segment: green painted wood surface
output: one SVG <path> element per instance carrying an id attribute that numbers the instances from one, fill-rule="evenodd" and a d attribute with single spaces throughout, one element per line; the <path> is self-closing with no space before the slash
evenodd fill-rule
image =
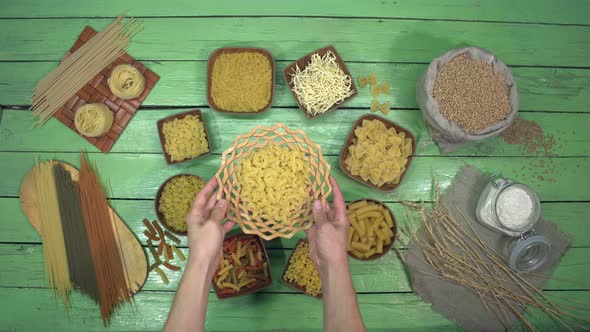
<path id="1" fill-rule="evenodd" d="M 116 16 L 125 11 L 131 11 L 135 16 L 148 17 L 185 16 L 240 16 L 244 15 L 265 16 L 281 15 L 298 16 L 370 17 L 383 18 L 416 18 L 446 20 L 504 21 L 579 24 L 589 24 L 590 20 L 586 14 L 590 9 L 590 4 L 582 0 L 570 0 L 566 6 L 550 0 L 535 1 L 531 0 L 512 1 L 508 0 L 495 1 L 457 0 L 447 3 L 440 1 L 416 0 L 402 0 L 394 1 L 370 0 L 361 2 L 332 0 L 326 1 L 303 0 L 291 2 L 279 2 L 270 0 L 238 1 L 224 0 L 201 4 L 197 8 L 192 0 L 176 0 L 163 2 L 155 0 L 109 0 L 97 2 L 60 1 L 59 7 L 51 3 L 31 0 L 14 1 L 0 13 L 0 18 L 59 17 L 77 17 Z"/>
<path id="2" fill-rule="evenodd" d="M 305 130 L 312 140 L 322 146 L 323 154 L 338 156 L 355 120 L 362 115 L 367 113 L 367 109 L 350 109 L 332 112 L 322 116 L 321 121 L 309 120 L 297 109 L 272 109 L 265 113 L 249 116 L 248 121 L 239 121 L 244 117 L 221 114 L 206 108 L 202 108 L 213 146 L 213 153 L 220 154 L 232 145 L 236 136 L 249 131 L 257 125 L 271 125 L 279 121 L 293 128 Z M 549 150 L 528 151 L 518 144 L 508 144 L 501 137 L 472 145 L 450 154 L 456 156 L 535 156 L 539 154 L 550 154 L 554 156 L 584 156 L 590 154 L 590 114 L 523 112 L 521 116 L 525 119 L 535 121 L 544 128 L 545 136 L 554 138 L 556 144 Z M 68 131 L 64 125 L 55 119 L 50 120 L 45 126 L 31 130 L 34 122 L 30 112 L 19 110 L 6 110 L 0 129 L 0 145 L 7 147 L 2 151 L 39 151 L 39 141 L 44 141 L 44 149 L 49 151 L 76 152 L 83 149 L 89 152 L 101 152 L 86 141 L 78 139 L 78 135 L 72 131 Z M 137 113 L 131 123 L 110 152 L 162 153 L 155 123 L 160 119 L 173 114 L 184 112 L 190 109 L 173 109 L 169 110 L 148 110 Z M 420 112 L 416 110 L 398 110 L 391 113 L 386 117 L 409 130 L 417 137 L 417 156 L 441 156 L 439 149 L 431 139 Z M 332 134 L 326 136 L 326 130 Z"/>
<path id="3" fill-rule="evenodd" d="M 590 163 L 588 158 L 582 157 L 559 158 L 499 157 L 492 158 L 484 157 L 463 158 L 459 157 L 415 157 L 404 178 L 403 185 L 392 193 L 382 193 L 348 179 L 338 168 L 337 156 L 325 156 L 332 168 L 331 175 L 343 183 L 342 190 L 348 201 L 370 197 L 385 201 L 412 200 L 410 201 L 429 200 L 433 189 L 432 178 L 437 179 L 442 187 L 446 187 L 461 167 L 469 163 L 491 173 L 501 168 L 505 176 L 530 185 L 534 188 L 542 201 L 583 201 L 588 199 L 588 187 L 579 185 L 579 180 L 590 173 Z M 92 154 L 89 158 L 98 168 L 102 179 L 111 186 L 111 198 L 134 198 L 153 199 L 159 186 L 170 176 L 183 172 L 194 173 L 206 179 L 213 177 L 219 166 L 220 155 L 211 155 L 200 158 L 193 163 L 185 163 L 172 166 L 167 166 L 163 157 L 158 154 L 142 154 L 112 153 L 107 155 L 101 154 Z M 11 174 L 0 179 L 0 196 L 18 196 L 21 179 L 37 160 L 57 159 L 79 167 L 79 153 L 53 153 L 49 152 L 37 153 L 24 152 L 12 153 L 0 152 L 0 158 L 3 162 L 0 166 L 0 174 Z M 545 163 L 543 168 L 535 169 L 535 163 Z M 537 177 L 544 176 L 543 181 Z"/>
<path id="4" fill-rule="evenodd" d="M 530 24 L 402 20 L 307 18 L 273 17 L 265 18 L 230 17 L 226 18 L 147 18 L 143 20 L 143 30 L 135 39 L 129 50 L 135 58 L 149 60 L 206 60 L 214 49 L 225 46 L 256 46 L 268 49 L 276 60 L 294 60 L 316 49 L 332 44 L 346 61 L 378 62 L 427 62 L 451 48 L 468 45 L 477 45 L 491 50 L 506 63 L 511 65 L 548 66 L 590 66 L 590 44 L 587 42 L 590 26 L 578 26 Z M 0 60 L 60 60 L 87 24 L 100 30 L 113 19 L 29 19 L 0 21 L 0 31 L 11 31 L 0 40 L 4 47 L 0 49 Z"/>
<path id="5" fill-rule="evenodd" d="M 213 2 L 178 0 L 163 2 L 148 0 L 74 2 L 70 0 L 47 2 L 25 0 L 3 2 L 0 12 L 0 180 L 0 301 L 0 330 L 103 330 L 97 306 L 75 292 L 71 311 L 67 313 L 45 285 L 40 238 L 27 221 L 19 207 L 18 190 L 22 177 L 38 159 L 60 159 L 78 166 L 79 150 L 87 150 L 111 189 L 112 205 L 144 244 L 142 218 L 155 218 L 153 204 L 156 189 L 167 177 L 185 171 L 209 177 L 218 169 L 220 153 L 232 143 L 234 137 L 257 125 L 281 122 L 304 131 L 323 148 L 348 201 L 369 196 L 385 201 L 403 223 L 405 209 L 400 200 L 432 200 L 432 175 L 445 188 L 461 165 L 473 164 L 487 171 L 497 171 L 535 187 L 542 201 L 543 215 L 574 236 L 572 246 L 545 287 L 547 295 L 558 300 L 567 297 L 590 303 L 590 286 L 583 277 L 589 273 L 590 228 L 585 225 L 590 211 L 590 150 L 589 146 L 590 64 L 590 1 L 572 0 L 565 4 L 554 0 L 485 1 L 469 0 L 437 1 L 424 0 L 368 1 L 301 1 L 290 3 L 271 1 L 230 2 L 223 0 Z M 31 129 L 30 113 L 26 111 L 31 91 L 37 81 L 52 69 L 87 23 L 99 29 L 124 10 L 144 18 L 144 30 L 132 45 L 130 53 L 162 76 L 160 81 L 109 154 L 105 156 L 55 120 L 40 128 Z M 538 154 L 496 139 L 469 146 L 449 155 L 441 155 L 429 137 L 415 102 L 415 82 L 432 58 L 453 47 L 473 44 L 488 48 L 510 65 L 521 94 L 521 117 L 540 123 L 545 133 L 558 140 L 553 149 Z M 367 112 L 371 98 L 366 88 L 343 109 L 314 120 L 306 120 L 298 109 L 279 71 L 291 60 L 329 43 L 338 48 L 354 77 L 374 72 L 393 86 L 388 99 L 396 109 L 388 117 L 416 134 L 418 141 L 417 155 L 402 186 L 392 194 L 381 194 L 348 180 L 337 167 L 337 157 L 354 119 Z M 269 48 L 277 61 L 277 83 L 274 108 L 265 114 L 242 117 L 214 113 L 206 107 L 205 88 L 206 61 L 212 49 L 230 45 L 249 45 Z M 268 243 L 275 284 L 261 293 L 223 302 L 211 295 L 207 323 L 208 330 L 319 330 L 322 323 L 321 302 L 294 292 L 277 281 L 288 254 L 302 234 Z M 351 260 L 351 270 L 365 321 L 370 330 L 457 330 L 454 325 L 413 294 L 398 258 L 392 251 L 382 259 L 367 263 Z M 213 156 L 174 166 L 165 165 L 155 131 L 155 121 L 162 117 L 196 107 L 203 109 L 213 141 Z M 160 330 L 166 318 L 180 274 L 175 273 L 168 287 L 152 274 L 132 305 L 126 305 L 113 318 L 110 330 Z M 536 321 L 543 330 L 556 330 L 556 325 L 543 318 Z"/>
<path id="6" fill-rule="evenodd" d="M 519 88 L 520 102 L 520 110 L 558 112 L 590 112 L 590 70 L 585 69 L 516 67 L 511 69 Z M 172 61 L 146 62 L 149 67 L 161 76 L 161 80 L 148 97 L 142 106 L 155 106 L 159 105 L 184 106 L 206 105 L 206 61 L 196 61 L 176 62 Z M 372 72 L 376 73 L 379 79 L 391 82 L 391 94 L 389 98 L 394 108 L 417 108 L 415 96 L 415 82 L 426 69 L 427 64 L 365 63 L 347 62 L 347 66 L 354 77 L 365 76 Z M 30 93 L 39 79 L 58 64 L 54 62 L 14 62 L 4 63 L 0 62 L 0 97 L 4 105 L 30 105 Z M 277 61 L 276 82 L 274 106 L 289 107 L 296 107 L 296 103 L 287 87 L 282 72 L 289 62 Z M 368 108 L 372 99 L 368 89 L 362 89 L 358 95 L 347 103 L 345 107 Z"/>

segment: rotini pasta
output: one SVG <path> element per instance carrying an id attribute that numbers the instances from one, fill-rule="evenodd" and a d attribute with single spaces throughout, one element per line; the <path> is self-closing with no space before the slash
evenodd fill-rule
<path id="1" fill-rule="evenodd" d="M 255 218 L 263 218 L 272 223 L 280 223 L 287 224 L 296 218 L 295 211 L 299 211 L 306 204 L 310 204 L 310 195 L 308 191 L 310 180 L 310 166 L 302 151 L 272 144 L 270 144 L 257 150 L 247 157 L 240 160 L 237 172 L 237 177 L 242 201 Z"/>
<path id="2" fill-rule="evenodd" d="M 169 155 L 172 162 L 190 159 L 198 156 L 209 151 L 209 146 L 206 135 L 204 123 L 195 115 L 189 114 L 180 119 L 178 118 L 165 122 L 162 126 L 162 133 L 164 137 L 164 150 Z"/>
<path id="3" fill-rule="evenodd" d="M 217 271 L 214 275 L 213 280 L 218 295 L 227 295 L 233 293 L 237 293 L 245 289 L 254 289 L 259 285 L 269 281 L 270 277 L 270 272 L 268 269 L 267 259 L 263 254 L 264 250 L 259 242 L 256 240 L 254 235 L 244 235 L 233 237 L 224 241 L 222 252 L 223 254 Z"/>

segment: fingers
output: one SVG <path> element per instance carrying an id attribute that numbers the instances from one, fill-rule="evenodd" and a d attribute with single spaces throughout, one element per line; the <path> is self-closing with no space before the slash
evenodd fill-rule
<path id="1" fill-rule="evenodd" d="M 227 209 L 227 202 L 223 199 L 218 201 L 216 205 L 214 206 L 208 219 L 209 220 L 217 223 L 221 223 L 221 222 L 225 217 Z"/>
<path id="2" fill-rule="evenodd" d="M 328 217 L 324 208 L 321 202 L 322 201 L 316 200 L 313 204 L 313 210 L 312 212 L 314 220 L 317 225 L 321 225 L 329 222 Z"/>
<path id="3" fill-rule="evenodd" d="M 235 222 L 230 221 L 226 221 L 222 226 L 224 233 L 225 234 L 231 230 L 236 224 Z"/>
<path id="4" fill-rule="evenodd" d="M 217 202 L 217 196 L 215 195 L 211 195 L 208 200 L 204 209 L 202 215 L 206 216 L 210 215 L 211 212 Z"/>
<path id="5" fill-rule="evenodd" d="M 347 219 L 346 206 L 343 195 L 339 186 L 335 179 L 330 175 L 330 182 L 332 186 L 333 195 L 334 213 L 334 219 L 338 222 L 346 222 Z"/>
<path id="6" fill-rule="evenodd" d="M 203 215 L 202 211 L 206 210 L 207 203 L 217 185 L 217 181 L 215 177 L 211 178 L 207 184 L 202 188 L 196 196 L 191 209 L 190 214 L 199 214 Z"/>

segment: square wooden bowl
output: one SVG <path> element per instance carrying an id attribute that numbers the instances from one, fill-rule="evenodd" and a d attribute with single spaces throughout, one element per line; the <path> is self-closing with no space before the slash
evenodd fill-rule
<path id="1" fill-rule="evenodd" d="M 224 239 L 224 245 L 230 240 L 237 237 L 239 241 L 240 240 L 245 239 L 254 238 L 262 251 L 263 261 L 267 263 L 268 273 L 268 280 L 264 281 L 257 281 L 253 287 L 249 288 L 244 288 L 240 289 L 237 293 L 223 294 L 220 293 L 221 291 L 213 281 L 212 282 L 213 287 L 217 297 L 220 299 L 225 299 L 254 293 L 260 290 L 272 285 L 272 278 L 270 264 L 267 252 L 264 246 L 260 237 L 256 235 L 246 234 L 235 234 Z"/>
<path id="2" fill-rule="evenodd" d="M 174 164 L 191 160 L 210 154 L 212 149 L 211 145 L 210 138 L 204 118 L 200 110 L 193 110 L 191 111 L 175 114 L 159 120 L 157 123 L 158 132 L 163 153 L 168 164 Z M 194 157 L 178 161 L 172 161 L 170 156 L 167 152 L 165 148 L 165 137 L 162 130 L 164 124 L 175 119 L 181 119 L 188 115 L 195 115 L 202 122 L 204 126 L 205 136 L 208 146 L 208 151 L 200 154 Z"/>
<path id="3" fill-rule="evenodd" d="M 347 176 L 356 181 L 383 192 L 391 192 L 400 186 L 410 166 L 416 151 L 416 140 L 414 135 L 408 130 L 389 120 L 373 114 L 366 114 L 357 119 L 350 132 L 340 154 L 339 163 L 340 168 Z M 369 181 L 365 181 L 359 176 L 352 175 L 346 166 L 345 161 L 349 153 L 349 148 L 352 144 L 353 140 L 355 137 L 354 130 L 362 125 L 363 120 L 378 120 L 385 124 L 388 129 L 393 127 L 398 132 L 404 132 L 407 138 L 412 138 L 412 155 L 408 157 L 408 160 L 406 166 L 406 170 L 401 174 L 399 182 L 396 184 L 391 183 L 387 184 L 387 183 L 382 186 L 377 186 Z"/>
<path id="4" fill-rule="evenodd" d="M 208 61 L 207 76 L 207 100 L 210 107 L 216 111 L 224 113 L 239 114 L 250 114 L 257 113 L 255 114 L 266 112 L 271 106 L 274 98 L 275 82 L 275 64 L 274 59 L 269 51 L 263 48 L 249 47 L 223 47 L 215 50 L 210 56 Z M 213 66 L 217 58 L 222 52 L 231 53 L 253 52 L 262 54 L 268 59 L 271 65 L 271 92 L 270 99 L 267 105 L 260 110 L 255 112 L 239 112 L 223 109 L 216 104 L 212 95 L 212 72 Z"/>
<path id="5" fill-rule="evenodd" d="M 393 233 L 393 237 L 390 244 L 383 247 L 383 253 L 377 253 L 367 258 L 360 258 L 355 256 L 348 250 L 348 254 L 351 258 L 363 261 L 368 261 L 377 259 L 383 256 L 391 249 L 396 238 L 397 224 L 395 217 L 391 209 L 382 202 L 374 199 L 367 198 L 363 199 L 356 200 L 347 204 L 347 207 L 352 204 L 361 201 L 373 202 L 384 207 L 391 217 L 393 222 L 393 226 L 391 229 Z"/>
<path id="6" fill-rule="evenodd" d="M 154 203 L 155 207 L 155 211 L 158 218 L 161 223 L 165 228 L 173 233 L 180 235 L 186 235 L 187 231 L 182 232 L 176 230 L 170 226 L 168 224 L 162 213 L 159 211 L 160 199 L 163 192 L 164 187 L 173 179 L 177 177 L 184 176 L 189 176 L 198 178 L 202 180 L 206 183 L 207 181 L 196 175 L 192 174 L 185 173 L 181 173 L 170 177 L 163 182 L 160 186 L 157 192 Z"/>
<path id="7" fill-rule="evenodd" d="M 304 287 L 301 286 L 295 283 L 292 283 L 288 281 L 285 277 L 286 272 L 290 265 L 293 254 L 300 244 L 307 242 L 308 244 L 308 241 L 304 239 L 300 239 L 297 243 L 288 259 L 286 264 L 281 275 L 281 281 L 288 286 L 300 292 L 305 293 L 303 294 L 319 299 L 323 298 L 322 297 L 322 292 L 318 295 L 314 296 L 306 292 Z"/>
<path id="8" fill-rule="evenodd" d="M 290 91 L 294 97 L 299 107 L 307 118 L 314 118 L 320 115 L 327 113 L 336 109 L 344 104 L 357 95 L 358 91 L 355 84 L 352 76 L 348 70 L 344 62 L 334 47 L 330 45 L 310 53 L 296 61 L 288 65 L 283 71 L 284 77 L 288 85 Z M 335 55 L 336 61 L 343 72 L 351 78 L 351 86 L 353 90 L 353 94 L 342 101 L 333 105 L 329 110 L 323 113 L 315 115 L 311 115 L 305 107 L 300 102 L 295 92 L 293 92 L 294 84 L 292 84 L 291 79 L 292 74 L 297 66 L 302 70 L 304 69 L 311 60 L 313 54 L 320 54 L 318 55 L 323 56 L 330 51 Z"/>

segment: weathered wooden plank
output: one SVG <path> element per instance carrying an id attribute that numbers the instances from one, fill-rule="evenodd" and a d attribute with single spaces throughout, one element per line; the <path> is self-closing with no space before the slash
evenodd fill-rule
<path id="1" fill-rule="evenodd" d="M 209 300 L 206 327 L 206 331 L 226 331 L 230 330 L 251 331 L 270 330 L 293 331 L 321 331 L 322 323 L 322 301 L 303 295 L 283 294 L 257 294 L 226 300 L 219 300 L 211 293 Z M 104 330 L 97 305 L 88 298 L 76 293 L 72 300 L 72 308 L 69 313 L 65 311 L 51 291 L 46 289 L 30 289 L 0 288 L 0 297 L 10 300 L 9 304 L 3 306 L 4 314 L 0 316 L 0 323 L 6 330 L 15 331 L 44 330 L 49 326 L 53 329 L 61 331 Z M 415 294 L 357 294 L 362 315 L 366 326 L 370 331 L 419 330 L 456 331 L 458 327 L 433 310 Z M 142 291 L 134 297 L 133 305 L 125 304 L 113 317 L 109 330 L 114 331 L 160 331 L 168 315 L 174 293 Z M 569 303 L 562 299 L 567 298 L 584 303 L 588 302 L 588 291 L 553 291 L 544 293 L 559 303 Z M 556 324 L 549 319 L 541 316 L 535 320 L 536 326 L 543 330 L 557 330 Z M 35 319 L 30 318 L 34 314 Z"/>
<path id="2" fill-rule="evenodd" d="M 451 157 L 416 157 L 409 168 L 403 183 L 394 193 L 382 193 L 346 178 L 337 166 L 337 157 L 328 155 L 327 159 L 332 168 L 331 174 L 339 181 L 346 199 L 351 200 L 369 197 L 385 201 L 412 200 L 430 200 L 431 196 L 433 177 L 439 181 L 441 187 L 445 188 L 463 165 L 470 164 L 489 172 L 501 171 L 509 178 L 531 185 L 537 192 L 542 201 L 585 201 L 590 199 L 588 187 L 580 183 L 580 179 L 585 179 L 590 169 L 590 159 L 582 157 L 560 158 L 506 157 L 475 157 L 471 158 Z M 187 172 L 199 175 L 206 179 L 212 177 L 219 167 L 220 155 L 210 155 L 194 161 L 170 166 L 166 164 L 161 154 L 130 154 L 120 153 L 107 155 L 101 154 L 91 154 L 89 158 L 96 163 L 102 178 L 111 187 L 111 196 L 115 198 L 144 198 L 153 199 L 158 188 L 167 178 L 175 174 Z M 0 178 L 0 196 L 17 196 L 22 178 L 34 165 L 36 160 L 56 159 L 79 166 L 79 153 L 14 153 L 0 152 L 0 174 L 11 174 Z"/>
<path id="3" fill-rule="evenodd" d="M 268 112 L 246 117 L 229 115 L 202 108 L 212 141 L 214 153 L 220 153 L 232 145 L 236 136 L 246 133 L 256 126 L 270 125 L 281 122 L 293 128 L 304 130 L 315 143 L 322 145 L 322 151 L 327 155 L 339 155 L 348 134 L 357 118 L 370 112 L 363 109 L 344 109 L 328 113 L 319 120 L 307 120 L 301 111 L 293 109 L 273 109 Z M 0 151 L 51 151 L 74 152 L 82 150 L 101 153 L 96 148 L 55 119 L 51 120 L 42 127 L 31 128 L 34 122 L 29 111 L 6 110 L 0 128 Z M 546 136 L 555 138 L 555 143 L 552 148 L 543 152 L 555 156 L 590 156 L 590 131 L 586 130 L 590 125 L 590 114 L 522 112 L 521 116 L 526 119 L 536 121 L 543 129 Z M 161 147 L 155 123 L 161 118 L 188 110 L 149 110 L 138 112 L 110 152 L 161 153 Z M 416 110 L 395 110 L 386 117 L 413 132 L 417 140 L 417 155 L 441 156 L 439 149 L 431 139 L 420 112 Z M 535 156 L 539 151 L 528 151 L 520 145 L 508 144 L 500 137 L 482 142 L 478 142 L 462 148 L 449 155 L 460 156 Z"/>
<path id="4" fill-rule="evenodd" d="M 143 30 L 134 40 L 129 51 L 136 59 L 157 60 L 206 60 L 211 52 L 218 47 L 247 45 L 268 48 L 277 60 L 293 60 L 328 44 L 334 45 L 345 60 L 369 62 L 430 62 L 432 58 L 451 48 L 472 44 L 491 50 L 507 64 L 539 66 L 590 66 L 590 45 L 587 41 L 590 26 L 577 26 L 530 24 L 432 21 L 414 20 L 388 20 L 370 19 L 348 20 L 328 18 L 299 18 L 283 17 L 253 18 L 144 18 Z M 11 31 L 0 38 L 3 47 L 0 51 L 0 60 L 59 60 L 75 40 L 86 24 L 100 30 L 113 19 L 99 18 L 95 19 L 29 19 L 0 21 L 0 31 Z"/>
<path id="5" fill-rule="evenodd" d="M 0 281 L 0 287 L 29 287 L 40 288 L 47 286 L 43 260 L 42 246 L 38 244 L 0 244 L 0 263 L 3 268 L 3 277 Z M 395 253 L 391 251 L 381 258 L 377 260 L 365 262 L 350 258 L 350 269 L 356 291 L 361 293 L 374 292 L 411 292 L 411 288 L 404 266 Z M 588 274 L 590 267 L 590 248 L 571 248 L 565 255 L 544 288 L 554 290 L 590 290 L 590 284 L 583 276 Z M 280 277 L 292 250 L 270 249 L 269 253 L 273 285 L 265 289 L 264 293 L 294 293 L 298 292 L 281 283 Z M 165 270 L 170 281 L 170 285 L 165 285 L 155 272 L 150 273 L 142 290 L 175 290 L 178 286 L 182 273 Z M 175 261 L 179 266 L 185 266 L 183 262 Z M 181 249 L 187 254 L 189 249 Z"/>
<path id="6" fill-rule="evenodd" d="M 308 331 L 320 331 L 322 326 L 322 301 L 303 295 L 283 294 L 256 294 L 228 300 L 219 300 L 211 293 L 209 300 L 206 327 L 206 331 L 226 331 L 230 330 L 249 331 L 271 330 Z M 75 293 L 72 300 L 72 308 L 68 314 L 48 289 L 25 289 L 1 288 L 0 295 L 6 299 L 11 299 L 10 304 L 3 306 L 4 313 L 0 318 L 0 325 L 11 331 L 34 330 L 45 330 L 49 325 L 53 329 L 61 331 L 104 330 L 97 305 L 88 298 Z M 372 330 L 395 329 L 436 329 L 441 331 L 456 330 L 455 325 L 433 311 L 430 306 L 412 294 L 358 294 L 359 303 L 366 326 Z M 134 305 L 124 305 L 113 317 L 109 331 L 160 331 L 167 317 L 174 294 L 170 292 L 154 292 L 142 291 L 134 297 Z M 30 319 L 34 312 L 35 319 Z"/>
<path id="7" fill-rule="evenodd" d="M 573 235 L 572 246 L 590 246 L 590 231 L 581 220 L 585 216 L 590 214 L 590 203 L 542 203 L 542 213 L 545 218 L 554 222 L 564 231 Z M 0 241 L 5 243 L 34 242 L 39 243 L 41 239 L 29 223 L 22 212 L 18 198 L 0 198 L 0 209 L 2 213 L 4 222 L 0 234 Z M 143 234 L 144 227 L 141 221 L 145 218 L 152 220 L 156 219 L 153 200 L 116 200 L 110 201 L 111 205 L 132 231 L 136 234 L 145 246 L 146 240 Z M 304 233 L 300 232 L 290 239 L 276 239 L 265 243 L 267 248 L 284 248 L 291 249 L 299 239 L 305 237 Z M 400 220 L 405 219 L 406 208 L 400 203 L 385 203 Z M 187 247 L 186 237 L 180 237 L 182 241 L 181 246 Z"/>
<path id="8" fill-rule="evenodd" d="M 589 112 L 590 94 L 590 70 L 561 68 L 540 68 L 516 67 L 511 69 L 519 88 L 520 98 L 520 109 L 525 110 Z M 206 105 L 206 61 L 190 62 L 165 61 L 159 62 L 143 62 L 160 75 L 161 79 L 145 101 L 143 106 L 156 106 L 160 105 L 183 106 Z M 415 87 L 416 81 L 426 68 L 427 64 L 365 63 L 348 62 L 347 66 L 354 77 L 365 76 L 372 72 L 377 74 L 378 79 L 391 82 L 391 97 L 380 96 L 381 102 L 389 100 L 395 108 L 417 108 L 415 97 Z M 0 104 L 9 105 L 30 105 L 31 92 L 39 79 L 56 66 L 57 62 L 18 62 L 4 63 L 0 62 Z M 274 106 L 289 107 L 296 107 L 296 103 L 283 78 L 282 69 L 289 63 L 285 61 L 277 61 L 275 97 L 273 102 Z M 348 103 L 346 107 L 368 108 L 372 100 L 368 88 L 360 90 L 359 94 Z"/>
<path id="9" fill-rule="evenodd" d="M 421 0 L 382 1 L 374 0 L 359 2 L 344 2 L 335 0 L 323 1 L 302 0 L 297 2 L 281 3 L 269 0 L 258 0 L 245 3 L 226 0 L 211 2 L 196 2 L 189 0 L 175 0 L 164 3 L 156 0 L 128 0 L 124 1 L 112 0 L 97 2 L 86 2 L 62 1 L 59 6 L 48 2 L 38 2 L 31 0 L 11 1 L 10 6 L 4 6 L 0 18 L 37 17 L 79 17 L 116 16 L 124 12 L 134 16 L 151 17 L 174 16 L 226 16 L 269 15 L 305 16 L 368 17 L 416 18 L 435 19 L 509 21 L 578 24 L 589 24 L 590 20 L 584 13 L 590 11 L 590 7 L 586 1 L 569 1 L 566 7 L 553 0 L 534 1 L 530 0 L 482 2 L 474 0 L 457 0 L 450 3 Z"/>

